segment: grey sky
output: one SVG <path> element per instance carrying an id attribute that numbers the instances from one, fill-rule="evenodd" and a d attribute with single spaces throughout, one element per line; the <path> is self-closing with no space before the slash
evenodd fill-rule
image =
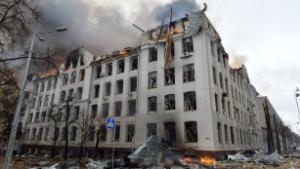
<path id="1" fill-rule="evenodd" d="M 294 93 L 295 87 L 300 85 L 300 61 L 299 52 L 300 36 L 299 32 L 300 28 L 300 1 L 294 0 L 288 0 L 284 1 L 274 0 L 213 0 L 207 1 L 208 7 L 207 15 L 213 22 L 221 37 L 226 50 L 231 54 L 244 56 L 246 59 L 246 64 L 250 79 L 260 93 L 269 97 L 273 105 L 286 124 L 293 126 L 294 131 L 300 133 L 295 124 L 298 120 L 297 110 Z"/>

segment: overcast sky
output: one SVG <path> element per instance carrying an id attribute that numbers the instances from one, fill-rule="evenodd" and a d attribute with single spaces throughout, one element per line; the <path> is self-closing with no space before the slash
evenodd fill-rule
<path id="1" fill-rule="evenodd" d="M 249 76 L 251 81 L 261 95 L 268 96 L 273 105 L 286 124 L 293 126 L 293 130 L 300 134 L 295 123 L 298 121 L 297 108 L 294 94 L 296 86 L 300 86 L 300 57 L 299 53 L 300 37 L 300 1 L 296 0 L 288 0 L 284 1 L 274 0 L 212 0 L 207 1 L 208 7 L 207 14 L 220 34 L 224 46 L 228 53 L 234 55 L 240 55 L 245 58 Z"/>
<path id="2" fill-rule="evenodd" d="M 300 130 L 297 130 L 295 124 L 298 120 L 297 110 L 294 93 L 296 86 L 300 86 L 300 59 L 299 55 L 300 35 L 300 0 L 215 0 L 177 0 L 176 4 L 185 7 L 176 9 L 175 13 L 181 10 L 180 13 L 187 12 L 186 9 L 194 7 L 195 1 L 200 5 L 205 1 L 208 6 L 206 13 L 221 36 L 223 44 L 230 57 L 238 56 L 245 60 L 245 64 L 251 81 L 261 95 L 268 96 L 273 105 L 285 123 L 293 127 L 294 131 L 300 134 Z M 138 37 L 137 30 L 133 28 L 131 24 L 135 23 L 146 29 L 158 24 L 158 13 L 163 5 L 173 0 L 116 0 L 112 1 L 102 0 L 45 0 L 41 2 L 46 20 L 48 19 L 52 25 L 59 24 L 67 24 L 70 28 L 66 34 L 58 37 L 54 37 L 56 44 L 73 46 L 84 45 L 88 47 L 104 50 L 114 45 L 114 50 L 130 45 L 133 37 Z M 182 4 L 183 1 L 188 2 L 186 6 Z M 59 39 L 64 37 L 68 40 Z M 61 44 L 57 42 L 63 42 L 66 44 Z"/>

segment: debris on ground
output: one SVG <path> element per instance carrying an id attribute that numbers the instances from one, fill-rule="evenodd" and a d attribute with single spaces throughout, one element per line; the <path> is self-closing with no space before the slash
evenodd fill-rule
<path id="1" fill-rule="evenodd" d="M 275 152 L 269 155 L 267 155 L 261 160 L 263 163 L 272 164 L 276 164 L 280 162 L 282 162 L 280 161 L 284 158 L 283 157 L 279 155 L 277 151 L 275 151 Z"/>
<path id="2" fill-rule="evenodd" d="M 228 155 L 228 160 L 239 161 L 246 162 L 250 160 L 242 154 L 241 153 L 237 153 L 233 155 Z"/>

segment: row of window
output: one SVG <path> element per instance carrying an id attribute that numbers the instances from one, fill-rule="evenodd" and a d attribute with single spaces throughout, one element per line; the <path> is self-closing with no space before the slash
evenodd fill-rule
<path id="1" fill-rule="evenodd" d="M 46 87 L 45 89 L 46 83 L 45 85 L 46 81 L 42 81 L 40 84 L 40 88 L 39 92 L 44 92 L 45 90 L 46 89 L 47 91 L 51 90 L 52 86 L 54 90 L 56 88 L 57 80 L 55 77 L 55 81 L 54 79 L 53 83 L 51 79 L 47 81 L 47 89 Z M 36 88 L 38 91 L 38 86 Z"/>
<path id="2" fill-rule="evenodd" d="M 194 92 L 185 92 L 184 95 L 184 111 L 193 111 L 197 109 L 196 97 L 196 93 Z M 167 94 L 169 95 L 165 95 L 164 100 L 165 105 L 164 110 L 168 111 L 169 110 L 174 110 L 176 109 L 175 98 L 175 94 Z M 148 111 L 151 112 L 156 112 L 157 110 L 157 96 L 152 96 L 147 98 L 148 105 Z M 128 116 L 134 116 L 136 112 L 136 100 L 129 100 L 128 103 Z M 121 116 L 122 112 L 122 102 L 118 101 L 113 104 L 115 104 L 114 109 L 114 116 Z M 102 105 L 102 111 L 101 117 L 107 117 L 109 114 L 109 103 L 105 103 L 103 104 Z M 98 107 L 98 105 L 94 104 L 91 108 L 91 114 L 92 118 L 93 118 L 97 117 Z"/>
<path id="3" fill-rule="evenodd" d="M 30 134 L 30 129 L 25 129 L 25 140 L 30 140 L 28 139 L 42 141 L 42 139 L 47 142 L 50 132 L 49 128 L 33 128 Z M 188 121 L 184 123 L 184 128 L 185 142 L 198 142 L 198 138 L 197 121 Z M 105 142 L 107 139 L 107 129 L 105 125 L 101 125 L 97 130 L 95 126 L 90 126 L 88 130 L 87 141 L 94 141 L 98 138 L 100 142 Z M 170 145 L 174 145 L 176 138 L 176 127 L 175 122 L 164 122 L 164 141 Z M 125 142 L 134 142 L 135 134 L 135 124 L 126 124 L 126 135 Z M 62 141 L 66 140 L 66 136 L 67 136 L 65 127 L 61 128 L 56 127 L 52 134 L 51 139 L 58 140 L 60 137 Z M 146 136 L 147 138 L 153 135 L 157 135 L 157 123 L 147 123 L 146 126 L 147 130 L 146 131 Z M 78 137 L 78 133 L 79 129 L 76 125 L 69 128 L 69 137 L 70 141 L 75 141 Z M 115 130 L 114 140 L 119 142 L 120 138 L 120 134 L 121 130 L 120 125 L 116 125 Z M 30 136 L 31 133 L 31 138 Z"/>
<path id="4" fill-rule="evenodd" d="M 66 100 L 70 100 L 74 99 L 81 100 L 82 98 L 83 91 L 83 87 L 78 87 L 76 93 L 74 93 L 74 89 L 69 89 L 68 92 L 68 96 L 66 95 L 66 91 L 62 90 L 64 91 L 61 91 L 60 98 L 60 102 L 62 103 L 66 101 Z"/>
<path id="5" fill-rule="evenodd" d="M 77 72 L 75 71 L 74 70 L 71 74 L 71 76 L 69 80 L 69 75 L 70 74 L 66 73 L 63 75 L 62 84 L 64 86 L 68 84 L 68 81 L 71 85 L 72 84 L 76 82 L 76 79 L 78 82 L 83 81 L 84 81 L 85 75 L 85 69 L 81 69 L 79 72 L 79 76 L 78 81 L 77 78 Z"/>
<path id="6" fill-rule="evenodd" d="M 226 124 L 222 125 L 219 121 L 217 124 L 218 138 L 219 144 L 223 144 L 224 143 L 229 144 L 229 138 L 231 144 L 249 145 L 253 144 L 251 142 L 252 138 L 251 134 L 249 131 L 245 131 L 241 129 L 234 129 L 234 127 L 233 126 L 229 126 Z M 240 141 L 236 143 L 235 138 L 238 138 L 236 139 Z M 223 142 L 223 138 L 225 139 Z M 223 136 L 224 133 L 224 138 Z M 236 133 L 236 137 L 235 136 Z"/>
<path id="7" fill-rule="evenodd" d="M 110 63 L 106 63 L 105 68 L 106 69 L 102 70 L 102 65 L 100 65 L 96 66 L 94 76 L 95 80 L 96 79 L 106 76 L 111 76 L 113 72 L 113 64 L 111 61 Z M 117 74 L 124 73 L 125 69 L 125 60 L 123 59 L 119 59 L 117 63 Z M 134 56 L 130 58 L 130 70 L 132 71 L 138 69 L 138 57 L 136 56 Z"/>
<path id="8" fill-rule="evenodd" d="M 137 77 L 130 77 L 129 80 L 129 92 L 135 92 L 137 89 Z M 122 94 L 123 92 L 123 84 L 124 84 L 122 79 L 118 80 L 117 79 L 116 85 L 115 94 Z M 111 82 L 106 82 L 104 85 L 104 96 L 110 96 L 111 94 Z M 100 94 L 100 85 L 98 84 L 96 85 L 94 85 L 93 94 L 93 98 L 98 98 Z"/>

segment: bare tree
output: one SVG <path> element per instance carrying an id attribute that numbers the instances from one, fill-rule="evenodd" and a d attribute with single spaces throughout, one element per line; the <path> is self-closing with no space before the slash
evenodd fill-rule
<path id="1" fill-rule="evenodd" d="M 80 129 L 81 134 L 80 147 L 79 155 L 79 159 L 81 159 L 84 151 L 84 147 L 88 139 L 91 135 L 90 130 L 94 127 L 95 129 L 95 119 L 93 117 L 89 116 L 89 114 L 83 111 L 81 113 L 81 119 L 75 122 Z"/>
<path id="2" fill-rule="evenodd" d="M 12 45 L 14 45 L 20 43 L 29 33 L 29 25 L 39 20 L 40 16 L 37 9 L 37 4 L 38 0 L 1 0 L 0 3 L 0 52 L 7 49 Z M 3 58 L 1 57 L 1 59 L 5 59 Z"/>
<path id="3" fill-rule="evenodd" d="M 58 139 L 59 133 L 58 134 L 59 130 L 58 132 L 59 123 L 61 119 L 61 115 L 59 111 L 59 110 L 56 112 L 54 112 L 54 108 L 57 106 L 51 105 L 50 108 L 48 118 L 54 123 L 51 123 L 51 125 L 53 128 L 53 138 L 52 136 L 53 140 L 51 141 L 53 141 L 51 153 L 51 157 L 53 158 L 55 157 L 56 149 L 56 144 Z"/>

